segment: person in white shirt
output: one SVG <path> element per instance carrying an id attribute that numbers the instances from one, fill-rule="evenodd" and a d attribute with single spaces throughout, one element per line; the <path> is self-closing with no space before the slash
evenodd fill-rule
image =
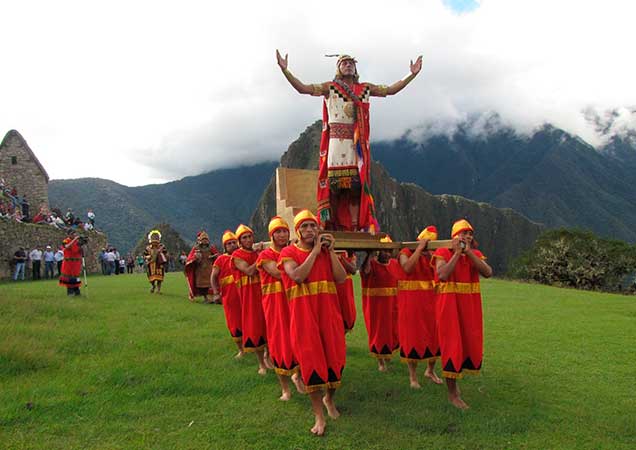
<path id="1" fill-rule="evenodd" d="M 57 272 L 58 270 L 57 276 L 59 277 L 61 274 L 61 269 L 62 261 L 64 260 L 64 256 L 63 247 L 60 247 L 55 253 L 54 257 L 57 267 Z"/>
<path id="2" fill-rule="evenodd" d="M 29 258 L 32 263 L 32 280 L 39 280 L 41 277 L 41 263 L 43 252 L 36 247 L 29 254 Z"/>

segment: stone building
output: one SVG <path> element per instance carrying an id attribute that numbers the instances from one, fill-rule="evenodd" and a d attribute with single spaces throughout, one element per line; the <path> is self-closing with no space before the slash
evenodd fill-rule
<path id="1" fill-rule="evenodd" d="M 15 187 L 19 196 L 26 196 L 27 200 L 30 205 L 31 216 L 37 213 L 41 206 L 49 207 L 48 198 L 48 187 L 49 177 L 46 171 L 24 139 L 16 130 L 10 130 L 0 144 L 0 177 L 4 179 L 8 187 Z"/>

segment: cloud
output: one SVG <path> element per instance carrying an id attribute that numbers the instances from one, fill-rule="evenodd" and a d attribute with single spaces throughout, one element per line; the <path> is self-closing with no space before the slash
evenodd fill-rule
<path id="1" fill-rule="evenodd" d="M 407 75 L 410 60 L 423 53 L 424 70 L 400 95 L 372 101 L 372 139 L 391 139 L 402 135 L 407 129 L 430 130 L 450 129 L 462 120 L 486 112 L 497 112 L 501 122 L 525 133 L 548 121 L 598 146 L 604 139 L 583 112 L 589 110 L 603 111 L 636 105 L 636 92 L 632 87 L 636 66 L 631 55 L 633 3 L 613 0 L 580 2 L 482 0 L 477 7 L 459 13 L 442 0 L 422 2 L 403 1 L 390 4 L 374 0 L 363 5 L 329 1 L 316 5 L 297 2 L 213 4 L 197 0 L 178 3 L 113 1 L 106 7 L 83 2 L 13 2 L 3 7 L 3 15 L 9 18 L 0 30 L 0 40 L 12 43 L 3 57 L 6 69 L 2 71 L 0 130 L 19 129 L 54 179 L 97 175 L 131 185 L 169 180 L 222 167 L 277 159 L 305 127 L 321 117 L 321 99 L 298 95 L 286 82 L 275 63 L 274 49 L 289 53 L 290 70 L 306 83 L 324 81 L 333 77 L 334 61 L 323 54 L 346 52 L 357 56 L 362 79 L 387 85 Z M 629 120 L 622 127 L 634 127 Z"/>

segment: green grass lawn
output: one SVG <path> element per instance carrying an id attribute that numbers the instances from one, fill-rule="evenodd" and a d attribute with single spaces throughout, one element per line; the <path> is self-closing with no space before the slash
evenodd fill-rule
<path id="1" fill-rule="evenodd" d="M 139 449 L 270 448 L 274 449 L 539 448 L 636 448 L 636 298 L 624 296 L 584 292 L 494 280 L 483 282 L 485 329 L 485 354 L 482 375 L 461 380 L 463 395 L 472 408 L 464 413 L 447 404 L 445 388 L 426 383 L 419 392 L 408 388 L 407 368 L 395 359 L 388 373 L 377 372 L 375 360 L 368 356 L 366 332 L 359 306 L 356 328 L 347 338 L 349 360 L 336 399 L 343 416 L 336 421 L 329 421 L 326 436 L 320 439 L 308 433 L 313 421 L 308 396 L 295 395 L 289 403 L 278 402 L 279 390 L 274 372 L 259 378 L 253 354 L 234 361 L 235 348 L 226 329 L 222 307 L 189 303 L 183 274 L 169 273 L 162 296 L 150 295 L 144 274 L 91 278 L 82 298 L 71 298 L 53 281 L 0 284 L 0 448 L 31 449 Z"/>

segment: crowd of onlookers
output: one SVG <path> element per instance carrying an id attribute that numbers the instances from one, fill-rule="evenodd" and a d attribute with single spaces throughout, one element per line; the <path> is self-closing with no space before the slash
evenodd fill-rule
<path id="1" fill-rule="evenodd" d="M 8 186 L 4 179 L 0 177 L 0 218 L 4 219 L 13 220 L 20 222 L 24 221 L 24 218 L 29 216 L 29 204 L 25 196 L 18 195 L 17 189 L 14 187 Z"/>
<path id="2" fill-rule="evenodd" d="M 30 206 L 25 196 L 18 195 L 17 188 L 8 186 L 3 178 L 0 178 L 0 219 L 9 220 L 14 220 L 18 222 L 50 225 L 60 229 L 66 229 L 71 228 L 76 229 L 91 230 L 95 230 L 95 214 L 92 209 L 88 209 L 86 219 L 82 220 L 79 216 L 75 215 L 70 207 L 64 215 L 58 208 L 52 208 L 50 211 L 47 206 L 42 206 L 34 217 L 30 217 Z"/>
<path id="3" fill-rule="evenodd" d="M 146 261 L 142 255 L 133 256 L 130 252 L 125 257 L 119 253 L 115 247 L 102 248 L 98 257 L 103 275 L 117 275 L 125 273 L 131 274 L 136 272 L 140 273 L 146 271 Z M 172 271 L 176 270 L 174 258 L 168 254 L 168 261 L 166 267 L 166 272 Z M 185 267 L 185 259 L 179 261 Z"/>
<path id="4" fill-rule="evenodd" d="M 21 246 L 14 254 L 13 260 L 15 267 L 13 281 L 24 280 L 28 277 L 34 280 L 58 278 L 61 273 L 61 268 L 64 255 L 62 246 L 54 250 L 51 245 L 47 245 L 44 249 L 41 247 L 36 247 L 28 252 Z"/>

